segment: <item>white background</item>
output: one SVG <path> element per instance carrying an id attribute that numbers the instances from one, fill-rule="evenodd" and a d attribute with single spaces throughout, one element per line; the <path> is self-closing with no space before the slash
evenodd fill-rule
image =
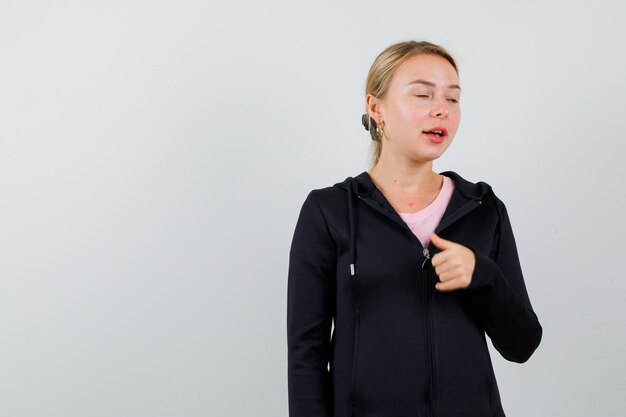
<path id="1" fill-rule="evenodd" d="M 508 206 L 530 297 L 544 329 L 543 342 L 530 360 L 522 365 L 505 361 L 489 344 L 506 416 L 622 417 L 626 405 L 625 316 L 626 310 L 624 190 L 625 166 L 625 8 L 620 1 L 503 2 L 329 1 L 208 2 L 204 1 L 0 1 L 0 416 L 287 416 L 286 290 L 288 253 L 297 215 L 307 193 L 365 171 L 370 138 L 361 125 L 366 73 L 377 54 L 392 43 L 412 39 L 441 43 L 458 60 L 462 89 L 462 124 L 449 150 L 434 163 L 434 171 L 454 170 L 471 181 L 487 181 Z"/>

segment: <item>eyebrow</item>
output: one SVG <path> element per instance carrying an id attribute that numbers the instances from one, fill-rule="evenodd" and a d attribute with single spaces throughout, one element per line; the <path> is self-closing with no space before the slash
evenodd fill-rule
<path id="1" fill-rule="evenodd" d="M 409 81 L 409 85 L 414 84 L 424 84 L 430 86 L 436 86 L 436 84 L 432 82 L 426 80 L 418 79 L 417 79 L 410 82 Z M 459 85 L 455 84 L 452 84 L 447 87 L 449 88 L 455 88 L 461 90 L 461 88 Z"/>

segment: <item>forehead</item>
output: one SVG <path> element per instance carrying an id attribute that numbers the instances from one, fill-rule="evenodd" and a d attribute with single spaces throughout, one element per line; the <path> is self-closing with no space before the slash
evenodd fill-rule
<path id="1" fill-rule="evenodd" d="M 458 75 L 451 63 L 439 55 L 426 54 L 414 56 L 409 58 L 398 67 L 392 81 L 392 85 L 399 87 L 406 87 L 410 85 L 424 85 L 422 84 L 409 84 L 413 81 L 419 79 L 426 80 L 435 83 L 438 88 L 444 88 L 451 84 L 459 84 L 459 80 Z"/>

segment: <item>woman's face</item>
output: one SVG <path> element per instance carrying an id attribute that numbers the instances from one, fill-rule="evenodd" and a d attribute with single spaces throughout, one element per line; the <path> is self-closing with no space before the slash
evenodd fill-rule
<path id="1" fill-rule="evenodd" d="M 444 58 L 437 55 L 430 54 L 414 56 L 408 59 L 398 68 L 391 81 L 389 89 L 382 101 L 368 95 L 366 101 L 374 120 L 383 120 L 386 139 L 383 148 L 383 152 L 392 152 L 397 156 L 402 156 L 415 161 L 431 161 L 439 157 L 447 149 L 455 135 L 459 125 L 461 116 L 460 105 L 460 90 L 458 76 L 453 66 Z M 440 136 L 424 133 L 434 129 L 444 130 L 444 135 Z"/>

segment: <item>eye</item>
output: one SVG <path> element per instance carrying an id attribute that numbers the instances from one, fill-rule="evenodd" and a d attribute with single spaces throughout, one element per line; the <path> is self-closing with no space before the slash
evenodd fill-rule
<path id="1" fill-rule="evenodd" d="M 431 97 L 428 95 L 416 95 L 416 97 Z"/>
<path id="2" fill-rule="evenodd" d="M 454 99 L 450 99 L 448 100 L 454 103 L 458 103 L 458 100 Z"/>

